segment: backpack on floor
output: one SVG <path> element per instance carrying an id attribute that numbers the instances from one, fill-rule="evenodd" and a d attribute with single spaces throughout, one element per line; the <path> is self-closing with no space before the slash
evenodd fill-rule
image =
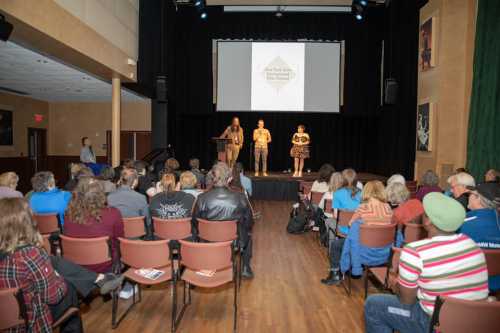
<path id="1" fill-rule="evenodd" d="M 307 211 L 303 203 L 295 203 L 290 214 L 290 218 L 287 227 L 287 232 L 293 234 L 297 234 L 304 233 L 307 227 L 308 217 Z"/>

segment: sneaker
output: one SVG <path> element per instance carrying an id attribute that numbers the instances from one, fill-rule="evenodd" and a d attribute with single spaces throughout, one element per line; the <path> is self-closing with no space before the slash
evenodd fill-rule
<path id="1" fill-rule="evenodd" d="M 121 285 L 124 279 L 122 275 L 117 275 L 110 273 L 106 273 L 108 274 L 105 274 L 103 279 L 102 279 L 95 283 L 100 287 L 100 291 L 101 295 L 105 295 L 119 288 Z"/>
<path id="2" fill-rule="evenodd" d="M 254 276 L 254 274 L 250 266 L 249 265 L 245 265 L 242 270 L 242 278 L 248 279 L 252 279 Z"/>
<path id="3" fill-rule="evenodd" d="M 135 292 L 137 295 L 139 291 L 138 286 L 138 285 L 133 286 L 132 284 L 128 283 L 126 283 L 124 287 L 122 289 L 119 294 L 119 297 L 122 299 L 130 299 L 133 295 L 134 289 L 132 288 L 135 288 Z"/>
<path id="4" fill-rule="evenodd" d="M 330 271 L 329 275 L 324 279 L 320 280 L 322 281 L 320 282 L 326 285 L 336 285 L 340 283 L 343 279 L 340 273 L 340 271 Z"/>

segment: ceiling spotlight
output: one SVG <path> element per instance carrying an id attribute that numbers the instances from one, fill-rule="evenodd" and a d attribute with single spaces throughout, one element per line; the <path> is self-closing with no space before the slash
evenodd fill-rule
<path id="1" fill-rule="evenodd" d="M 359 2 L 362 6 L 366 7 L 368 5 L 368 1 L 364 0 L 360 0 Z"/>
<path id="2" fill-rule="evenodd" d="M 362 20 L 363 18 L 364 17 L 360 14 L 356 14 L 355 17 L 357 20 Z"/>
<path id="3" fill-rule="evenodd" d="M 355 18 L 359 21 L 363 20 L 366 8 L 364 8 L 368 5 L 368 1 L 358 0 L 354 0 L 351 7 L 352 12 Z"/>
<path id="4" fill-rule="evenodd" d="M 196 6 L 200 6 L 202 3 L 202 1 L 198 0 L 196 1 L 195 1 L 194 5 Z"/>
<path id="5" fill-rule="evenodd" d="M 200 16 L 201 19 L 206 19 L 208 15 L 207 14 L 206 12 L 202 12 Z"/>

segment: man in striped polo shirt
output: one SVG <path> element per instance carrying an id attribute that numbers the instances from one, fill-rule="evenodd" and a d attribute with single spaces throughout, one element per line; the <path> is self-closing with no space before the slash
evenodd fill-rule
<path id="1" fill-rule="evenodd" d="M 399 275 L 397 289 L 397 295 L 372 295 L 365 302 L 365 317 L 366 331 L 370 333 L 391 332 L 395 330 L 402 332 L 428 332 L 431 317 L 437 296 L 446 296 L 472 300 L 478 300 L 485 299 L 488 295 L 488 274 L 484 254 L 474 241 L 467 236 L 455 233 L 463 223 L 465 216 L 465 211 L 462 205 L 455 200 L 437 192 L 427 194 L 424 198 L 423 202 L 425 213 L 428 218 L 424 218 L 424 225 L 430 238 L 407 244 L 402 250 L 399 267 Z"/>

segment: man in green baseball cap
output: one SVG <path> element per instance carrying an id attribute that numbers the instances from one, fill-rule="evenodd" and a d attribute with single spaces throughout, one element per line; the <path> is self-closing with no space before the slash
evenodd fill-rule
<path id="1" fill-rule="evenodd" d="M 438 192 L 434 192 L 426 195 L 423 200 L 424 212 L 424 226 L 428 233 L 428 238 L 407 244 L 401 251 L 398 280 L 395 287 L 397 295 L 372 295 L 365 301 L 365 314 L 366 332 L 373 333 L 397 331 L 408 332 L 424 332 L 428 331 L 434 308 L 434 304 L 438 296 L 445 296 L 471 300 L 480 300 L 488 297 L 488 274 L 484 254 L 474 241 L 467 236 L 456 232 L 464 222 L 465 210 L 459 202 Z"/>

